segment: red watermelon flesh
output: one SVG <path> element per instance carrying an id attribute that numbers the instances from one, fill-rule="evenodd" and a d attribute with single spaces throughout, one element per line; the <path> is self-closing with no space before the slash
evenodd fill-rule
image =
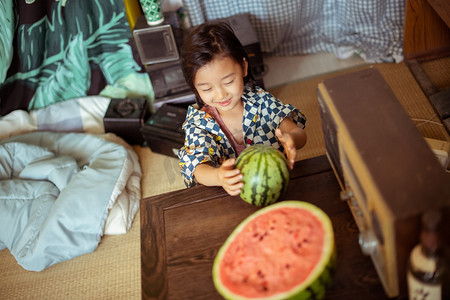
<path id="1" fill-rule="evenodd" d="M 263 214 L 253 219 L 235 238 L 229 246 L 221 261 L 220 274 L 222 282 L 231 292 L 241 296 L 250 298 L 261 297 L 268 297 L 294 288 L 308 277 L 321 258 L 326 236 L 322 223 L 315 215 L 304 209 L 280 207 L 269 214 Z"/>

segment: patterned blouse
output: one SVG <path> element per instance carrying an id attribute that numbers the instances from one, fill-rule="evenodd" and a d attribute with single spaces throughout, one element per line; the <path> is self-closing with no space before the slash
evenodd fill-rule
<path id="1" fill-rule="evenodd" d="M 180 169 L 187 187 L 191 187 L 197 184 L 193 174 L 197 165 L 208 161 L 212 166 L 217 167 L 221 165 L 224 160 L 231 158 L 236 158 L 237 155 L 226 135 L 214 118 L 209 114 L 202 110 L 197 109 L 193 106 L 189 106 L 187 113 L 186 119 L 182 127 L 185 132 L 185 143 L 178 153 L 180 160 Z M 275 131 L 285 117 L 288 117 L 301 128 L 305 128 L 306 118 L 302 112 L 289 104 L 284 104 L 278 99 L 269 93 L 258 87 L 252 89 L 246 87 L 242 96 L 244 104 L 243 126 L 244 140 L 247 146 L 255 144 L 263 144 L 270 145 L 283 152 L 284 150 L 282 146 L 278 141 L 275 135 Z"/>

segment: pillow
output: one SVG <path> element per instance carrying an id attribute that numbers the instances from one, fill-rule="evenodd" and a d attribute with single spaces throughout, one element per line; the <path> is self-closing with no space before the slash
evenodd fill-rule
<path id="1" fill-rule="evenodd" d="M 68 100 L 50 105 L 44 108 L 33 110 L 29 113 L 35 122 L 39 131 L 77 132 L 94 133 L 104 133 L 103 118 L 110 102 L 110 98 L 99 96 L 88 96 Z"/>

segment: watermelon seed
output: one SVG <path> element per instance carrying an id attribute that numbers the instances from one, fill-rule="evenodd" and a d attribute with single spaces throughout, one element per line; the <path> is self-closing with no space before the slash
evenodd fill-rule
<path id="1" fill-rule="evenodd" d="M 262 287 L 263 291 L 267 292 L 268 290 L 267 281 L 265 281 L 262 283 Z"/>
<path id="2" fill-rule="evenodd" d="M 290 264 L 288 263 L 285 265 L 286 269 L 289 269 L 290 268 Z"/>
<path id="3" fill-rule="evenodd" d="M 272 226 L 271 225 L 270 230 L 274 230 L 275 228 L 276 227 Z"/>

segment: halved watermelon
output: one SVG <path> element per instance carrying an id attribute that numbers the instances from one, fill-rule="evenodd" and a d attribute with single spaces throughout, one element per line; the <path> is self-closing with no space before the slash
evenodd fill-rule
<path id="1" fill-rule="evenodd" d="M 298 201 L 284 201 L 266 207 L 259 210 L 247 218 L 233 231 L 219 251 L 215 259 L 213 269 L 213 278 L 216 289 L 225 299 L 323 299 L 326 289 L 331 282 L 336 260 L 333 228 L 329 217 L 319 208 L 309 203 Z"/>

